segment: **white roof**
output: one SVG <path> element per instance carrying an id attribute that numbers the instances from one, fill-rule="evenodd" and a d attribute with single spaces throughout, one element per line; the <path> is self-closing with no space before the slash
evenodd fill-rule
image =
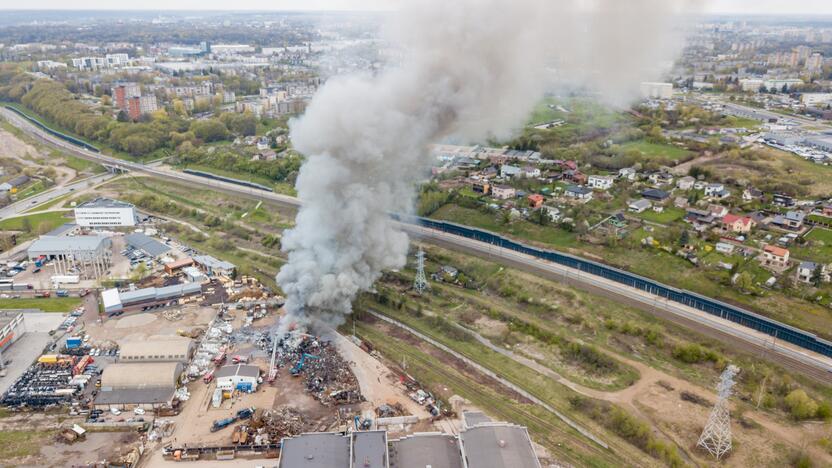
<path id="1" fill-rule="evenodd" d="M 119 292 L 116 288 L 104 290 L 101 294 L 102 302 L 106 311 L 109 308 L 121 306 L 121 302 Z"/>

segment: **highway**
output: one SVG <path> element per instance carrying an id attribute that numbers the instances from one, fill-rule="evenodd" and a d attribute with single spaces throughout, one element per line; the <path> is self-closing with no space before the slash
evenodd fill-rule
<path id="1" fill-rule="evenodd" d="M 0 209 L 0 219 L 4 219 L 21 215 L 25 212 L 37 206 L 76 191 L 80 191 L 89 187 L 101 183 L 111 178 L 115 175 L 110 173 L 106 173 L 96 176 L 89 177 L 63 186 L 58 186 Z"/>
<path id="2" fill-rule="evenodd" d="M 407 223 L 399 223 L 400 228 L 415 238 L 455 250 L 469 253 L 584 289 L 611 297 L 718 340 L 740 350 L 757 355 L 812 378 L 827 383 L 832 383 L 832 359 L 777 340 L 772 337 L 690 307 L 685 306 L 625 285 L 560 265 L 481 242 Z M 294 197 L 268 192 L 155 167 L 124 161 L 80 148 L 49 134 L 5 108 L 0 108 L 0 114 L 17 127 L 44 142 L 61 148 L 79 157 L 100 163 L 117 169 L 130 171 L 197 187 L 202 187 L 294 208 L 300 207 L 300 201 Z"/>

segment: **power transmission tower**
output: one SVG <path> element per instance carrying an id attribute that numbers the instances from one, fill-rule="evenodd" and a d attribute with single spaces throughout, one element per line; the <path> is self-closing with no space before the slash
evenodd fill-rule
<path id="1" fill-rule="evenodd" d="M 420 247 L 416 255 L 417 259 L 417 271 L 414 282 L 413 289 L 420 295 L 426 290 L 430 287 L 428 283 L 424 269 L 425 253 Z"/>
<path id="2" fill-rule="evenodd" d="M 732 439 L 728 401 L 735 383 L 734 379 L 740 369 L 733 365 L 729 365 L 721 375 L 719 384 L 717 385 L 718 395 L 718 399 L 711 413 L 704 429 L 700 437 L 697 445 L 705 449 L 718 460 L 724 455 L 732 449 Z"/>

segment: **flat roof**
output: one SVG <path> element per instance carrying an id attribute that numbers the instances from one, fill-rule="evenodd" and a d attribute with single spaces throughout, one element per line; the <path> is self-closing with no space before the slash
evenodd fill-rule
<path id="1" fill-rule="evenodd" d="M 217 378 L 236 376 L 241 376 L 259 378 L 260 370 L 258 366 L 238 364 L 236 365 L 232 365 L 224 366 L 217 370 L 214 375 Z"/>
<path id="2" fill-rule="evenodd" d="M 387 435 L 386 431 L 362 431 L 352 433 L 352 462 L 350 466 L 366 468 L 385 468 L 388 466 L 387 459 Z"/>
<path id="3" fill-rule="evenodd" d="M 209 255 L 198 255 L 194 256 L 194 260 L 198 263 L 208 268 L 215 269 L 213 268 L 230 270 L 235 268 L 235 265 L 229 262 L 217 259 Z"/>
<path id="4" fill-rule="evenodd" d="M 279 468 L 337 468 L 350 466 L 350 439 L 338 433 L 311 433 L 283 439 L 279 465 Z"/>
<path id="5" fill-rule="evenodd" d="M 75 230 L 79 226 L 74 223 L 66 223 L 62 225 L 45 234 L 45 236 L 53 237 L 57 237 L 62 236 L 66 234 Z"/>
<path id="6" fill-rule="evenodd" d="M 77 253 L 86 252 L 94 252 L 100 249 L 105 242 L 109 240 L 107 236 L 90 235 L 86 236 L 43 236 L 33 242 L 27 250 L 31 253 L 65 253 L 73 252 Z"/>
<path id="7" fill-rule="evenodd" d="M 392 448 L 390 454 L 390 466 L 404 468 L 412 467 L 451 468 L 463 468 L 462 457 L 458 438 L 454 435 L 435 433 L 426 433 L 424 434 L 414 434 L 401 439 L 392 441 Z"/>
<path id="8" fill-rule="evenodd" d="M 527 431 L 524 427 L 503 423 L 486 423 L 467 429 L 460 433 L 460 437 L 468 466 L 475 467 L 504 468 L 541 468 L 539 461 L 534 451 Z"/>
<path id="9" fill-rule="evenodd" d="M 124 237 L 127 244 L 135 249 L 141 250 L 151 256 L 156 257 L 161 255 L 171 250 L 170 247 L 142 233 L 131 233 Z"/>
<path id="10" fill-rule="evenodd" d="M 463 417 L 466 427 L 472 427 L 484 423 L 492 422 L 492 419 L 487 416 L 481 411 L 463 411 Z"/>
<path id="11" fill-rule="evenodd" d="M 105 311 L 110 308 L 115 307 L 119 307 L 122 305 L 119 293 L 117 289 L 113 288 L 102 291 L 101 295 L 102 301 Z"/>
<path id="12" fill-rule="evenodd" d="M 84 203 L 76 207 L 76 209 L 81 208 L 132 208 L 135 206 L 129 203 L 111 199 L 102 197 L 100 197 Z"/>
<path id="13" fill-rule="evenodd" d="M 99 391 L 94 401 L 94 404 L 158 404 L 170 402 L 173 398 L 176 389 L 172 387 L 156 388 L 130 389 L 125 389 L 103 390 Z"/>

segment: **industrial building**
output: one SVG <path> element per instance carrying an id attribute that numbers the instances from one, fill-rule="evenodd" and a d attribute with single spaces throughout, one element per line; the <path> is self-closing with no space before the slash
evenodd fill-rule
<path id="1" fill-rule="evenodd" d="M 112 242 L 109 237 L 98 235 L 68 236 L 61 234 L 57 236 L 42 236 L 31 244 L 27 251 L 28 259 L 33 260 L 40 258 L 53 261 L 56 275 L 67 275 L 73 272 L 81 272 L 86 279 L 96 279 L 105 276 L 111 264 L 112 252 Z"/>
<path id="2" fill-rule="evenodd" d="M 642 97 L 646 99 L 671 99 L 673 96 L 673 83 L 643 82 L 640 86 Z"/>
<path id="3" fill-rule="evenodd" d="M 182 363 L 170 363 L 118 363 L 107 366 L 102 373 L 100 390 L 94 401 L 94 406 L 98 409 L 127 409 L 137 407 L 148 409 L 171 406 L 183 369 Z"/>
<path id="4" fill-rule="evenodd" d="M 180 298 L 202 293 L 201 283 L 184 283 L 158 288 L 152 287 L 121 292 L 114 288 L 102 291 L 101 296 L 105 314 L 110 314 L 127 311 L 146 310 L 177 304 Z"/>
<path id="5" fill-rule="evenodd" d="M 170 247 L 142 233 L 132 233 L 125 236 L 125 241 L 128 247 L 133 249 L 142 251 L 147 255 L 153 258 L 159 257 L 172 249 Z"/>
<path id="6" fill-rule="evenodd" d="M 127 203 L 106 198 L 97 198 L 80 205 L 76 207 L 74 211 L 77 224 L 83 227 L 104 227 L 135 226 L 137 220 L 136 211 L 134 205 Z"/>
<path id="7" fill-rule="evenodd" d="M 193 340 L 187 338 L 175 336 L 167 336 L 138 341 L 125 341 L 119 342 L 119 362 L 124 363 L 169 362 L 179 362 L 184 363 L 188 362 L 193 354 L 194 348 L 194 344 Z"/>
<path id="8" fill-rule="evenodd" d="M 493 422 L 484 415 L 466 417 L 465 428 L 457 435 L 434 433 L 418 433 L 388 442 L 386 431 L 363 431 L 346 434 L 338 433 L 311 433 L 283 439 L 279 468 L 345 468 L 372 467 L 383 468 L 406 467 L 457 468 L 541 468 L 526 428 L 507 423 Z"/>
<path id="9" fill-rule="evenodd" d="M 229 277 L 234 276 L 235 265 L 226 261 L 219 260 L 209 255 L 194 255 L 194 260 L 209 276 L 219 275 Z"/>
<path id="10" fill-rule="evenodd" d="M 256 391 L 260 374 L 260 370 L 258 366 L 238 364 L 234 365 L 223 366 L 214 373 L 217 383 L 217 388 L 224 390 L 240 390 L 249 392 Z"/>
<path id="11" fill-rule="evenodd" d="M 23 313 L 19 311 L 0 311 L 0 353 L 4 351 L 13 343 L 22 336 L 25 331 L 25 328 L 23 322 Z M 0 355 L 0 367 L 2 367 L 2 356 Z"/>

